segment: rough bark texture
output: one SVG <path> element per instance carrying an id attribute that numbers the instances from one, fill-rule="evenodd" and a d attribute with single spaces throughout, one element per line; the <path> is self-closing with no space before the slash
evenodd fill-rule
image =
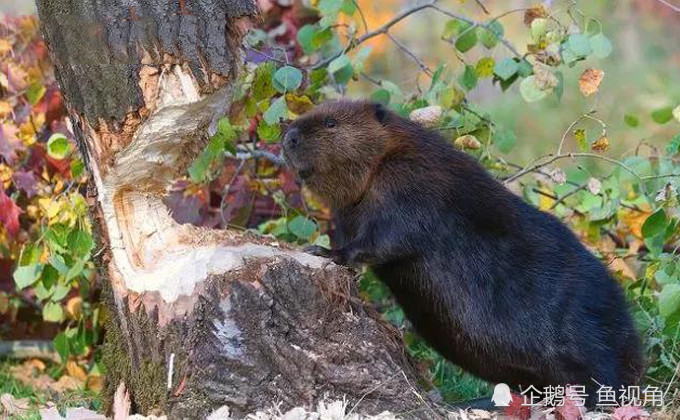
<path id="1" fill-rule="evenodd" d="M 420 379 L 406 357 L 397 333 L 366 311 L 356 295 L 354 274 L 324 260 L 264 239 L 182 225 L 173 220 L 161 199 L 173 178 L 183 175 L 196 154 L 203 147 L 229 103 L 229 84 L 241 63 L 240 37 L 257 16 L 253 0 L 192 1 L 120 0 L 37 0 L 43 30 L 70 113 L 70 121 L 92 174 L 94 218 L 101 244 L 107 248 L 99 260 L 110 312 L 104 361 L 107 368 L 106 403 L 122 381 L 130 391 L 134 409 L 142 413 L 166 413 L 171 419 L 202 418 L 225 403 L 238 415 L 279 402 L 287 406 L 312 404 L 321 398 L 348 398 L 351 404 L 360 403 L 357 410 L 374 413 L 387 409 L 426 418 L 434 416 L 414 388 Z"/>

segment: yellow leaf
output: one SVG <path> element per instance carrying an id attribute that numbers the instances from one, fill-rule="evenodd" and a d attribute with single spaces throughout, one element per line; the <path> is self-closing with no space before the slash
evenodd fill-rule
<path id="1" fill-rule="evenodd" d="M 600 152 L 604 152 L 608 150 L 609 146 L 609 141 L 607 137 L 605 136 L 601 136 L 601 137 L 591 144 L 591 149 L 594 151 Z"/>
<path id="2" fill-rule="evenodd" d="M 300 96 L 290 93 L 285 94 L 288 109 L 297 115 L 301 115 L 310 110 L 315 106 L 310 99 L 310 98 L 305 95 L 300 95 Z"/>
<path id="3" fill-rule="evenodd" d="M 4 55 L 11 51 L 12 49 L 12 44 L 5 38 L 1 39 L 0 40 L 0 55 Z"/>
<path id="4" fill-rule="evenodd" d="M 78 365 L 76 361 L 70 359 L 66 364 L 66 370 L 70 376 L 80 381 L 86 381 L 87 375 L 84 369 Z"/>
<path id="5" fill-rule="evenodd" d="M 61 207 L 60 203 L 53 201 L 50 197 L 39 198 L 38 203 L 43 213 L 47 218 L 51 220 L 55 218 L 59 213 Z"/>
<path id="6" fill-rule="evenodd" d="M 8 101 L 0 101 L 0 118 L 4 118 L 11 114 L 13 109 L 11 105 L 10 105 Z"/>
<path id="7" fill-rule="evenodd" d="M 555 201 L 554 199 L 547 195 L 548 194 L 551 194 L 550 190 L 543 188 L 540 190 L 544 192 L 547 194 L 542 194 L 538 194 L 539 199 L 538 206 L 540 210 L 544 211 L 548 211 L 553 205 Z"/>
<path id="8" fill-rule="evenodd" d="M 99 375 L 89 375 L 87 378 L 86 382 L 86 386 L 88 390 L 92 391 L 97 392 L 101 391 L 103 384 L 102 377 Z"/>
<path id="9" fill-rule="evenodd" d="M 66 309 L 66 313 L 71 319 L 75 320 L 79 319 L 82 313 L 82 307 L 83 301 L 81 297 L 77 296 L 71 298 L 67 301 L 65 309 Z"/>
<path id="10" fill-rule="evenodd" d="M 494 65 L 495 63 L 492 57 L 482 57 L 476 64 L 475 69 L 478 76 L 482 78 L 489 77 L 493 76 L 494 72 Z"/>
<path id="11" fill-rule="evenodd" d="M 597 92 L 603 78 L 604 74 L 603 70 L 595 69 L 586 69 L 582 74 L 579 80 L 579 88 L 581 92 L 584 96 L 589 96 L 592 94 Z"/>

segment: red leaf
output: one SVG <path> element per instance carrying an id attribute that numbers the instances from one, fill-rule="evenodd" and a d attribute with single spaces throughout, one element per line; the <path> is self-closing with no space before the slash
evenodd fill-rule
<path id="1" fill-rule="evenodd" d="M 612 415 L 612 420 L 644 420 L 650 417 L 649 413 L 644 410 L 640 407 L 628 405 L 626 406 L 618 407 Z"/>
<path id="2" fill-rule="evenodd" d="M 10 197 L 6 195 L 4 191 L 0 190 L 0 223 L 4 225 L 7 231 L 10 236 L 15 236 L 18 232 L 20 228 L 19 217 L 21 210 Z"/>
<path id="3" fill-rule="evenodd" d="M 531 416 L 531 406 L 527 405 L 524 405 L 524 397 L 521 395 L 512 392 L 512 399 L 509 405 L 504 409 L 504 414 L 508 416 L 513 416 L 521 420 L 529 420 Z"/>
<path id="4" fill-rule="evenodd" d="M 565 396 L 564 401 L 564 405 L 556 407 L 554 414 L 557 420 L 581 420 L 585 409 L 582 407 L 577 407 L 574 401 L 567 396 Z"/>

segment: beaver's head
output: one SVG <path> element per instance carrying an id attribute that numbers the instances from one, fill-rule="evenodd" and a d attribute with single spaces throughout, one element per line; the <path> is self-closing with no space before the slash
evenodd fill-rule
<path id="1" fill-rule="evenodd" d="M 284 156 L 288 164 L 300 177 L 311 190 L 337 207 L 353 203 L 360 199 L 386 149 L 389 137 L 385 124 L 390 114 L 382 105 L 365 101 L 339 100 L 326 102 L 296 119 L 285 132 L 282 143 Z"/>

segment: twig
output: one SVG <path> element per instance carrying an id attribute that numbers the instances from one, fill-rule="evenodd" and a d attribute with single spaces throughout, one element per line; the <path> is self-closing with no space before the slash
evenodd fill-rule
<path id="1" fill-rule="evenodd" d="M 656 0 L 668 7 L 672 10 L 676 12 L 680 12 L 680 6 L 677 6 L 665 0 Z"/>
<path id="2" fill-rule="evenodd" d="M 227 198 L 232 185 L 233 184 L 244 165 L 246 160 L 241 160 L 239 165 L 237 168 L 228 184 L 226 184 L 223 190 L 223 195 L 220 204 L 220 215 L 222 222 L 223 226 L 228 226 L 229 222 L 226 219 L 224 209 Z"/>
<path id="3" fill-rule="evenodd" d="M 472 25 L 465 30 L 470 30 L 476 27 L 482 27 L 492 32 L 494 30 L 490 28 L 488 24 L 477 22 L 460 15 L 458 15 L 440 7 L 434 2 L 430 3 L 427 3 L 428 7 L 432 8 L 443 14 L 452 18 L 460 20 Z M 510 51 L 517 57 L 522 59 L 522 56 L 515 48 L 512 44 L 502 37 L 498 37 L 499 41 Z"/>
<path id="4" fill-rule="evenodd" d="M 391 27 L 410 15 L 419 11 L 433 6 L 436 1 L 432 0 L 429 2 L 414 6 L 401 12 L 385 24 L 374 30 L 366 33 L 355 40 L 349 42 L 343 50 L 323 60 L 312 66 L 313 70 L 324 67 L 329 63 L 351 49 L 364 42 L 376 36 L 387 33 Z"/>
<path id="5" fill-rule="evenodd" d="M 422 71 L 432 78 L 433 72 L 416 54 L 411 51 L 407 47 L 388 32 L 387 31 L 386 35 L 396 46 L 415 61 Z"/>
<path id="6" fill-rule="evenodd" d="M 475 0 L 475 1 L 485 14 L 489 15 L 490 13 L 483 3 L 482 0 Z"/>
<path id="7" fill-rule="evenodd" d="M 44 340 L 20 340 L 18 341 L 0 341 L 0 358 L 26 359 L 35 358 L 59 362 L 61 357 L 54 351 L 54 347 L 52 341 Z"/>
<path id="8" fill-rule="evenodd" d="M 241 151 L 239 150 L 236 155 L 236 159 L 242 160 L 255 159 L 262 158 L 268 161 L 277 166 L 285 166 L 285 161 L 282 157 L 271 152 L 266 151 L 262 150 L 251 150 Z"/>
<path id="9" fill-rule="evenodd" d="M 358 0 L 352 0 L 352 2 L 356 8 L 360 15 L 364 28 L 364 32 L 366 33 L 369 31 L 367 21 L 363 12 L 357 1 Z"/>

